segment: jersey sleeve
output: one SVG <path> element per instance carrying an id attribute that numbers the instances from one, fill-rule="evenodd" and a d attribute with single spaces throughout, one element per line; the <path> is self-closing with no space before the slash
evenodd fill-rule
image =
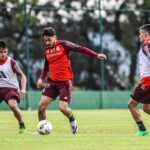
<path id="1" fill-rule="evenodd" d="M 150 42 L 146 42 L 146 43 L 142 45 L 142 50 L 146 56 L 150 59 Z"/>
<path id="2" fill-rule="evenodd" d="M 98 54 L 92 50 L 88 48 L 75 44 L 69 41 L 63 41 L 62 44 L 65 48 L 67 51 L 72 51 L 76 52 L 83 53 L 96 57 L 97 57 Z"/>
<path id="3" fill-rule="evenodd" d="M 11 62 L 11 67 L 12 67 L 14 74 L 15 72 L 17 76 L 21 76 L 22 74 L 22 72 L 16 61 L 13 59 L 11 59 L 10 64 Z"/>
<path id="4" fill-rule="evenodd" d="M 49 65 L 47 59 L 45 58 L 44 66 L 41 74 L 39 79 L 44 80 L 46 77 L 48 73 L 49 69 Z"/>

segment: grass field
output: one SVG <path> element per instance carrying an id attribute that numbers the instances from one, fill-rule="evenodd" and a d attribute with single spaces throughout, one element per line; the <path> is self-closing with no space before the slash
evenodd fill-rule
<path id="1" fill-rule="evenodd" d="M 70 131 L 70 127 L 67 119 L 58 111 L 47 111 L 47 120 L 51 121 L 53 126 L 53 130 L 51 134 L 47 135 L 39 135 L 35 134 L 36 130 L 36 126 L 38 122 L 37 119 L 37 111 L 23 111 L 23 115 L 25 119 L 27 129 L 25 134 L 19 135 L 18 132 L 18 126 L 17 122 L 10 111 L 0 111 L 0 150 L 149 150 L 150 140 L 150 135 L 143 137 L 139 137 L 135 136 L 135 134 L 137 127 L 134 122 L 128 110 L 115 110 L 111 109 L 109 110 L 74 110 L 74 113 L 78 121 L 79 129 L 77 135 L 72 135 Z M 150 116 L 142 112 L 143 119 L 148 130 L 150 133 Z"/>

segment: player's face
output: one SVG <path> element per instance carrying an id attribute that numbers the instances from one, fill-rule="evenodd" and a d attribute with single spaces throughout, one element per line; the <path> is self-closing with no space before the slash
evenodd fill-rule
<path id="1" fill-rule="evenodd" d="M 139 38 L 141 43 L 144 43 L 147 39 L 147 32 L 145 32 L 142 30 L 140 30 L 139 33 Z"/>
<path id="2" fill-rule="evenodd" d="M 8 52 L 9 51 L 5 48 L 1 49 L 0 50 L 0 61 L 2 61 L 6 59 Z"/>
<path id="3" fill-rule="evenodd" d="M 44 38 L 44 41 L 47 47 L 53 47 L 56 41 L 56 35 L 52 36 L 46 36 L 42 37 Z"/>

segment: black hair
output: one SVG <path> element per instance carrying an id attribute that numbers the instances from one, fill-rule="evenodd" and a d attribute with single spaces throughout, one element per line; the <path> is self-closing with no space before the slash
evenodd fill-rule
<path id="1" fill-rule="evenodd" d="M 6 43 L 5 42 L 1 40 L 0 43 L 0 48 L 6 48 Z"/>
<path id="2" fill-rule="evenodd" d="M 146 24 L 142 26 L 139 28 L 139 29 L 149 33 L 150 35 L 150 24 Z"/>
<path id="3" fill-rule="evenodd" d="M 52 36 L 56 35 L 56 32 L 54 28 L 50 26 L 51 27 L 47 27 L 42 30 L 43 31 L 42 34 L 44 36 Z"/>

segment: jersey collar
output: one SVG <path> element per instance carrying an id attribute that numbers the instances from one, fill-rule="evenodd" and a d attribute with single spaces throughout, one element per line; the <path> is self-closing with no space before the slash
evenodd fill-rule
<path id="1" fill-rule="evenodd" d="M 8 57 L 8 55 L 5 59 L 0 62 L 0 65 L 2 65 L 7 61 Z"/>

